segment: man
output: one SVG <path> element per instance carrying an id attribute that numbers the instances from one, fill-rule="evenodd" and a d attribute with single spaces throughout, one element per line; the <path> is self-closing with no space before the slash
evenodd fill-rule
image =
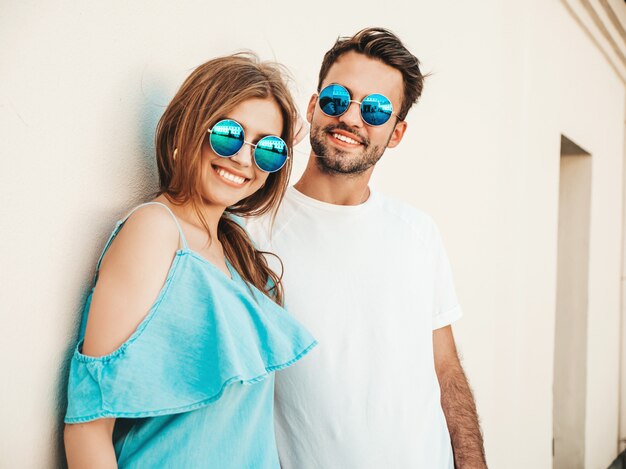
<path id="1" fill-rule="evenodd" d="M 486 468 L 482 439 L 473 398 L 458 358 L 450 324 L 461 316 L 447 259 L 438 230 L 430 217 L 406 204 L 388 198 L 369 189 L 368 182 L 385 149 L 398 146 L 407 128 L 404 116 L 421 95 L 423 80 L 418 61 L 391 31 L 370 27 L 349 38 L 341 38 L 325 55 L 319 75 L 318 91 L 310 100 L 307 111 L 312 151 L 303 177 L 289 190 L 272 226 L 270 218 L 250 221 L 248 228 L 260 249 L 276 253 L 285 265 L 283 280 L 287 309 L 315 335 L 320 345 L 307 362 L 278 374 L 276 381 L 276 430 L 283 469 Z M 270 258 L 273 268 L 281 268 Z"/>

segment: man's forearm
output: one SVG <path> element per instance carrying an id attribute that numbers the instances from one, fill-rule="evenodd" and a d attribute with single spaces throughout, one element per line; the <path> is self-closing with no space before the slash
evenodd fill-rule
<path id="1" fill-rule="evenodd" d="M 474 399 L 466 377 L 459 361 L 457 359 L 448 363 L 445 369 L 441 371 L 439 378 L 441 393 L 441 403 L 447 422 L 454 454 L 455 464 L 456 469 L 482 469 L 487 467 L 484 450 L 483 441 Z"/>

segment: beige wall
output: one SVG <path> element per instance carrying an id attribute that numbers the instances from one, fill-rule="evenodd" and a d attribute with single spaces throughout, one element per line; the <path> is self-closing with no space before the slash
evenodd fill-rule
<path id="1" fill-rule="evenodd" d="M 456 2 L 400 1 L 383 9 L 373 0 L 340 3 L 324 1 L 303 9 L 288 1 L 265 3 L 233 1 L 228 22 L 214 2 L 4 2 L 0 8 L 0 43 L 11 46 L 0 49 L 0 134 L 3 144 L 0 172 L 0 315 L 0 350 L 4 359 L 0 395 L 3 423 L 0 433 L 0 467 L 54 467 L 59 456 L 58 433 L 63 404 L 61 367 L 75 334 L 79 312 L 97 256 L 116 218 L 155 188 L 151 134 L 164 106 L 191 68 L 208 58 L 246 47 L 287 64 L 296 76 L 298 102 L 303 110 L 314 87 L 321 55 L 339 34 L 348 34 L 368 25 L 383 25 L 397 32 L 431 72 L 422 102 L 409 115 L 409 131 L 400 147 L 385 154 L 373 184 L 432 213 L 441 228 L 451 257 L 465 317 L 454 327 L 481 414 L 491 468 L 551 468 L 553 354 L 556 292 L 557 221 L 560 134 L 564 134 L 592 154 L 586 467 L 606 468 L 617 448 L 620 255 L 625 85 L 566 7 L 559 0 Z M 297 156 L 296 175 L 303 169 L 306 156 Z"/>

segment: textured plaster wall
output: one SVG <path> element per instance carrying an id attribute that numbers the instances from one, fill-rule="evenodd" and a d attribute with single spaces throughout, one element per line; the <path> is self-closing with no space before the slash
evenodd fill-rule
<path id="1" fill-rule="evenodd" d="M 398 1 L 381 8 L 379 2 L 322 2 L 304 7 L 292 2 L 230 2 L 229 10 L 214 2 L 73 2 L 7 1 L 0 4 L 0 142 L 0 349 L 2 353 L 0 467 L 56 467 L 62 459 L 60 440 L 66 361 L 75 337 L 78 318 L 98 254 L 116 219 L 157 188 L 152 143 L 154 127 L 168 100 L 193 67 L 212 57 L 246 47 L 287 64 L 295 78 L 294 92 L 302 110 L 315 86 L 321 56 L 338 34 L 350 34 L 367 25 L 383 25 L 398 33 L 431 73 L 421 102 L 409 116 L 409 131 L 400 147 L 384 155 L 373 182 L 378 189 L 406 199 L 436 217 L 446 241 L 466 316 L 454 327 L 481 416 L 491 468 L 551 468 L 553 350 L 556 273 L 559 147 L 561 132 L 593 154 L 588 350 L 587 459 L 588 468 L 604 468 L 615 454 L 617 435 L 619 293 L 624 102 L 624 85 L 558 0 L 457 2 Z M 306 155 L 296 155 L 295 179 L 303 169 Z"/>

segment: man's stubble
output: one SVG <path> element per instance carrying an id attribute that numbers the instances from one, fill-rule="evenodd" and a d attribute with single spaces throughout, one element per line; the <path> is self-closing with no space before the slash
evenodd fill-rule
<path id="1" fill-rule="evenodd" d="M 368 140 L 352 131 L 344 124 L 340 123 L 337 125 L 331 125 L 324 127 L 316 126 L 311 128 L 310 137 L 311 147 L 316 157 L 316 165 L 318 169 L 324 173 L 335 175 L 358 176 L 376 164 L 384 153 L 386 146 L 371 145 Z M 339 129 L 351 133 L 363 141 L 363 148 L 359 154 L 355 154 L 335 148 L 330 148 L 325 142 L 326 135 L 336 129 Z"/>

